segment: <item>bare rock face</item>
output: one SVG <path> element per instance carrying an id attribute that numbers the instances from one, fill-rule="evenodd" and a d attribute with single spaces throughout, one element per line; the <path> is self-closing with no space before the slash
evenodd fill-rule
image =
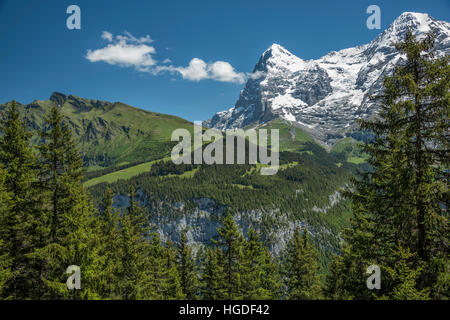
<path id="1" fill-rule="evenodd" d="M 278 44 L 274 44 L 264 52 L 255 66 L 236 103 L 231 109 L 218 113 L 204 123 L 206 126 L 221 129 L 241 128 L 251 125 L 258 125 L 276 118 L 282 118 L 297 124 L 317 139 L 331 145 L 337 140 L 352 131 L 358 118 L 368 118 L 374 115 L 378 109 L 377 103 L 369 99 L 369 95 L 375 95 L 382 90 L 383 77 L 392 73 L 394 66 L 405 58 L 395 49 L 395 43 L 404 40 L 408 27 L 421 39 L 431 30 L 436 36 L 436 55 L 441 56 L 450 53 L 450 23 L 436 20 L 427 14 L 406 12 L 400 16 L 383 32 L 368 44 L 330 53 L 319 59 L 304 61 Z"/>

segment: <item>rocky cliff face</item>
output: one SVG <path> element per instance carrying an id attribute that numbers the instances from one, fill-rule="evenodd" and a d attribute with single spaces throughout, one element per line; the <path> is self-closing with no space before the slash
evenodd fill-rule
<path id="1" fill-rule="evenodd" d="M 189 204 L 185 201 L 174 202 L 160 201 L 156 203 L 150 200 L 146 193 L 138 189 L 135 199 L 149 214 L 149 220 L 155 227 L 159 235 L 164 242 L 169 239 L 173 242 L 179 242 L 181 233 L 186 231 L 187 241 L 195 250 L 206 245 L 213 245 L 213 240 L 218 240 L 219 235 L 217 231 L 221 226 L 225 207 L 217 204 L 214 199 L 206 198 L 190 199 Z M 313 226 L 294 218 L 291 213 L 281 213 L 279 209 L 265 209 L 261 208 L 238 212 L 233 216 L 243 235 L 247 233 L 251 226 L 256 230 L 260 231 L 272 254 L 277 255 L 282 253 L 297 227 L 307 228 L 322 250 L 334 252 L 337 248 L 324 236 L 333 233 L 322 225 Z M 114 207 L 119 210 L 125 210 L 130 204 L 129 195 L 116 194 L 114 198 Z M 323 208 L 314 207 L 313 211 L 326 214 L 329 209 L 342 200 L 338 192 L 337 192 L 329 196 L 330 204 Z M 270 228 L 264 225 L 266 221 L 270 221 Z M 339 235 L 334 236 L 341 239 Z"/>
<path id="2" fill-rule="evenodd" d="M 426 33 L 431 31 L 436 35 L 437 57 L 450 53 L 450 23 L 436 20 L 427 14 L 406 12 L 399 17 L 383 32 L 368 44 L 330 53 L 319 59 L 305 61 L 275 43 L 263 53 L 241 93 L 234 107 L 226 111 L 220 112 L 204 123 L 206 126 L 221 129 L 237 128 L 264 123 L 275 118 L 283 118 L 300 126 L 317 139 L 328 144 L 332 144 L 353 130 L 356 119 L 372 117 L 378 108 L 377 103 L 370 100 L 369 96 L 380 92 L 384 75 L 392 73 L 394 66 L 405 58 L 397 52 L 394 44 L 403 40 L 409 27 L 421 39 Z"/>

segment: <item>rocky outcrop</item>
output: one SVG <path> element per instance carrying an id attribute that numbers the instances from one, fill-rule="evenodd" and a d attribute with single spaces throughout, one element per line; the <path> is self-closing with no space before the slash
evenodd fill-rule
<path id="1" fill-rule="evenodd" d="M 225 212 L 225 207 L 217 204 L 214 199 L 206 198 L 190 199 L 190 205 L 185 202 L 178 202 L 168 203 L 164 201 L 153 202 L 143 191 L 137 190 L 135 199 L 142 207 L 146 209 L 149 216 L 149 220 L 155 227 L 163 241 L 169 239 L 173 242 L 179 242 L 181 231 L 186 230 L 188 244 L 197 249 L 205 245 L 211 245 L 218 237 L 217 229 L 222 226 L 221 221 Z M 302 221 L 296 220 L 292 214 L 283 214 L 277 209 L 267 209 L 259 208 L 235 213 L 233 216 L 242 233 L 246 234 L 251 227 L 260 231 L 270 250 L 275 255 L 279 255 L 285 247 L 297 227 L 306 228 L 319 244 L 329 250 L 335 250 L 322 236 L 331 232 L 322 226 L 311 226 Z M 114 198 L 114 207 L 123 211 L 130 203 L 129 195 L 116 194 Z M 329 201 L 335 198 L 334 194 Z"/>
<path id="2" fill-rule="evenodd" d="M 404 59 L 395 48 L 395 43 L 403 40 L 409 27 L 421 39 L 431 30 L 436 36 L 437 49 L 436 56 L 441 56 L 450 52 L 450 23 L 443 21 L 438 21 L 426 14 L 406 12 L 399 17 L 383 32 L 368 44 L 330 53 L 319 59 L 306 61 L 296 56 L 278 44 L 274 44 L 263 53 L 243 89 L 235 105 L 230 110 L 219 112 L 204 123 L 206 126 L 221 129 L 241 128 L 251 125 L 255 126 L 277 118 L 282 118 L 297 124 L 317 139 L 330 145 L 345 136 L 354 134 L 355 121 L 360 118 L 370 118 L 377 112 L 379 105 L 368 97 L 378 94 L 382 89 L 384 75 L 391 74 L 395 66 Z"/>

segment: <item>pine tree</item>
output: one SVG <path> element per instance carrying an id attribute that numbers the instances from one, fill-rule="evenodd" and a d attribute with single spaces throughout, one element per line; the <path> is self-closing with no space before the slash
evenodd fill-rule
<path id="1" fill-rule="evenodd" d="M 135 192 L 133 186 L 130 186 L 130 204 L 126 211 L 121 216 L 119 220 L 120 227 L 119 268 L 119 272 L 117 276 L 118 284 L 118 295 L 121 299 L 130 300 L 150 298 L 155 287 L 147 291 L 146 282 L 149 281 L 146 271 L 150 268 L 150 263 L 149 252 L 151 249 L 147 239 L 151 234 L 151 229 L 146 218 L 143 210 L 135 200 Z"/>
<path id="2" fill-rule="evenodd" d="M 198 290 L 198 279 L 196 269 L 196 265 L 195 260 L 192 253 L 192 250 L 187 243 L 187 238 L 185 229 L 181 234 L 180 241 L 178 245 L 178 252 L 177 261 L 182 291 L 188 300 L 194 300 L 197 298 Z"/>
<path id="3" fill-rule="evenodd" d="M 46 224 L 41 214 L 36 183 L 36 157 L 31 147 L 31 134 L 27 129 L 27 123 L 22 119 L 16 103 L 12 101 L 7 107 L 0 124 L 0 131 L 4 133 L 0 138 L 0 163 L 4 168 L 4 186 L 11 198 L 11 207 L 8 215 L 4 215 L 4 229 L 1 235 L 3 246 L 9 254 L 11 261 L 11 269 L 12 275 L 5 285 L 4 294 L 15 299 L 23 299 L 35 297 L 35 290 L 40 277 L 37 270 L 41 268 L 26 256 L 42 243 L 42 225 Z"/>
<path id="4" fill-rule="evenodd" d="M 394 267 L 386 267 L 386 271 L 385 276 L 389 277 L 392 284 L 392 290 L 389 294 L 389 296 L 382 296 L 381 299 L 386 300 L 388 299 L 393 300 L 429 300 L 429 289 L 423 289 L 419 291 L 416 287 L 417 280 L 423 271 L 423 267 L 415 266 L 415 262 L 413 258 L 414 254 L 411 253 L 409 249 L 405 249 L 399 246 L 393 253 L 396 258 L 397 262 Z"/>
<path id="5" fill-rule="evenodd" d="M 268 248 L 265 248 L 263 256 L 264 256 L 262 269 L 263 273 L 262 281 L 261 282 L 261 287 L 269 294 L 265 297 L 268 299 L 280 299 L 282 291 L 282 280 L 280 272 L 280 265 L 278 261 L 273 257 Z"/>
<path id="6" fill-rule="evenodd" d="M 12 263 L 12 259 L 10 257 L 9 252 L 5 252 L 3 242 L 4 244 L 3 240 L 0 240 L 0 295 L 5 298 L 8 299 L 13 297 L 7 295 L 5 291 L 6 287 L 5 284 L 13 278 L 13 274 L 11 268 Z"/>
<path id="7" fill-rule="evenodd" d="M 119 211 L 113 208 L 113 192 L 108 188 L 105 193 L 101 206 L 101 211 L 98 216 L 99 222 L 99 231 L 98 231 L 101 249 L 101 255 L 104 260 L 103 273 L 99 293 L 103 299 L 118 299 L 120 298 L 117 284 L 121 281 L 118 278 L 121 266 L 120 251 L 121 237 L 119 222 L 120 218 Z"/>
<path id="8" fill-rule="evenodd" d="M 165 267 L 166 273 L 165 279 L 164 294 L 163 296 L 165 300 L 181 300 L 187 298 L 183 291 L 180 279 L 180 275 L 177 266 L 177 252 L 169 238 L 166 242 L 166 249 L 165 247 L 166 255 L 166 263 Z"/>
<path id="9" fill-rule="evenodd" d="M 353 298 L 350 294 L 351 290 L 347 287 L 349 283 L 351 283 L 354 278 L 358 279 L 360 275 L 359 272 L 355 278 L 355 275 L 346 273 L 348 271 L 344 263 L 343 257 L 339 255 L 334 255 L 331 262 L 328 267 L 328 272 L 326 278 L 325 285 L 323 289 L 323 294 L 326 299 L 335 300 L 350 300 Z M 341 250 L 346 254 L 346 249 L 345 247 Z M 350 260 L 344 260 L 350 262 Z M 353 271 L 353 268 L 349 269 Z"/>
<path id="10" fill-rule="evenodd" d="M 317 253 L 313 245 L 310 241 L 308 231 L 307 229 L 304 230 L 302 235 L 299 228 L 297 228 L 287 248 L 287 253 L 284 270 L 285 270 L 286 276 L 287 299 L 294 300 L 315 300 L 321 298 L 321 284 L 319 272 L 319 267 L 317 261 Z"/>
<path id="11" fill-rule="evenodd" d="M 83 171 L 82 162 L 69 128 L 63 122 L 63 117 L 59 108 L 54 106 L 47 117 L 41 135 L 41 141 L 39 145 L 40 157 L 39 161 L 40 171 L 39 177 L 40 189 L 46 205 L 44 212 L 47 224 L 47 234 L 45 246 L 37 249 L 29 256 L 45 265 L 40 276 L 43 282 L 42 295 L 38 298 L 47 299 L 59 299 L 63 298 L 80 299 L 94 299 L 99 297 L 97 289 L 101 267 L 97 237 L 97 220 L 92 218 L 95 214 L 95 210 L 91 201 L 81 183 Z M 68 276 L 65 270 L 72 264 L 80 267 L 83 280 L 81 290 L 68 290 L 66 283 Z"/>
<path id="12" fill-rule="evenodd" d="M 225 298 L 230 300 L 241 299 L 243 295 L 241 278 L 243 266 L 242 267 L 243 259 L 243 249 L 244 239 L 239 231 L 236 223 L 230 213 L 225 218 L 223 222 L 223 226 L 218 229 L 220 240 L 215 242 L 223 249 L 224 258 L 223 263 L 223 271 L 225 275 L 223 286 L 225 290 Z"/>
<path id="13" fill-rule="evenodd" d="M 324 292 L 325 296 L 330 299 L 341 300 L 364 299 L 373 299 L 373 292 L 367 289 L 366 281 L 368 276 L 366 272 L 368 266 L 377 264 L 374 253 L 380 248 L 378 239 L 373 234 L 374 223 L 369 221 L 366 215 L 356 210 L 354 204 L 354 216 L 350 222 L 351 228 L 343 230 L 346 241 L 343 246 L 341 255 L 335 255 L 331 264 L 328 268 L 328 272 Z"/>
<path id="14" fill-rule="evenodd" d="M 13 273 L 11 268 L 12 264 L 12 258 L 10 257 L 10 253 L 7 246 L 5 244 L 5 240 L 0 236 L 0 297 L 7 298 L 12 298 L 12 296 L 8 295 L 6 291 L 7 288 L 6 285 L 13 277 Z M 9 194 L 8 194 L 4 185 L 4 181 L 6 176 L 5 172 L 0 165 L 0 235 L 6 235 L 9 228 L 8 223 L 8 218 L 10 217 L 11 203 L 11 198 Z"/>
<path id="15" fill-rule="evenodd" d="M 448 120 L 450 108 L 450 76 L 449 55 L 439 58 L 434 57 L 434 37 L 429 33 L 421 42 L 409 31 L 404 42 L 397 44 L 396 48 L 407 58 L 395 68 L 393 75 L 384 79 L 384 93 L 379 97 L 383 103 L 376 119 L 361 121 L 361 129 L 371 132 L 373 136 L 362 148 L 369 156 L 370 170 L 354 180 L 354 186 L 345 193 L 352 201 L 355 218 L 350 229 L 345 233 L 346 247 L 341 262 L 343 273 L 340 281 L 345 289 L 344 296 L 360 299 L 379 297 L 394 297 L 398 286 L 394 277 L 385 277 L 381 290 L 374 294 L 367 289 L 364 281 L 366 268 L 372 264 L 379 265 L 384 275 L 396 270 L 398 245 L 412 254 L 413 265 L 424 267 L 413 284 L 418 293 L 431 288 L 431 297 L 442 297 L 447 295 L 440 291 L 447 286 L 438 283 L 447 269 L 449 236 L 447 208 L 449 204 L 448 189 L 449 165 L 449 124 Z"/>
<path id="16" fill-rule="evenodd" d="M 248 300 L 259 300 L 272 299 L 278 297 L 279 282 L 277 268 L 267 248 L 265 248 L 259 234 L 251 227 L 248 232 L 244 247 L 244 256 L 241 279 L 242 279 L 242 283 L 243 299 Z"/>
<path id="17" fill-rule="evenodd" d="M 225 285 L 226 277 L 222 263 L 224 258 L 222 250 L 219 248 L 207 248 L 205 252 L 202 253 L 205 255 L 201 264 L 202 266 L 202 295 L 203 299 L 210 300 L 219 300 L 226 299 L 227 295 L 226 289 Z"/>
<path id="18" fill-rule="evenodd" d="M 167 295 L 168 290 L 167 271 L 167 251 L 162 244 L 159 234 L 155 231 L 152 231 L 148 239 L 149 248 L 146 253 L 149 265 L 147 268 L 146 273 L 145 290 L 150 299 L 164 299 Z"/>

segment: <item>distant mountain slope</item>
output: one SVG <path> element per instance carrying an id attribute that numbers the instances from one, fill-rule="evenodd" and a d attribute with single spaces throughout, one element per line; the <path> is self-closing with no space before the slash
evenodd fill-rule
<path id="1" fill-rule="evenodd" d="M 358 165 L 345 160 L 347 155 L 353 152 L 350 142 L 333 152 L 328 152 L 300 128 L 287 120 L 275 119 L 255 128 L 257 129 L 278 129 L 280 140 L 280 166 L 276 175 L 261 175 L 262 164 L 220 165 L 175 165 L 167 158 L 113 171 L 86 181 L 85 185 L 98 205 L 107 187 L 115 193 L 114 204 L 117 208 L 124 209 L 129 205 L 128 185 L 135 185 L 137 192 L 136 200 L 140 202 L 148 214 L 150 222 L 154 223 L 162 238 L 177 241 L 182 230 L 186 229 L 189 244 L 197 246 L 207 245 L 217 237 L 217 229 L 222 218 L 228 213 L 232 213 L 238 224 L 245 233 L 251 225 L 261 232 L 272 253 L 278 254 L 285 246 L 287 240 L 297 226 L 307 226 L 320 250 L 322 263 L 327 264 L 332 253 L 337 251 L 341 240 L 339 235 L 343 227 L 347 226 L 350 213 L 348 200 L 344 200 L 337 190 L 346 185 Z M 247 142 L 245 154 L 247 162 L 249 145 Z M 226 146 L 222 152 L 226 158 Z"/>
<path id="2" fill-rule="evenodd" d="M 450 23 L 437 20 L 426 14 L 406 12 L 399 17 L 383 32 L 368 44 L 330 53 L 319 59 L 306 61 L 299 58 L 281 46 L 274 44 L 262 54 L 234 107 L 226 111 L 217 113 L 213 118 L 205 122 L 206 126 L 220 129 L 244 127 L 264 123 L 275 118 L 281 118 L 294 122 L 319 140 L 331 145 L 345 136 L 351 136 L 354 129 L 356 119 L 371 117 L 377 110 L 377 104 L 368 97 L 381 91 L 384 76 L 392 72 L 395 65 L 403 58 L 394 47 L 394 43 L 403 40 L 409 27 L 421 38 L 427 32 L 432 31 L 436 34 L 437 56 L 450 53 Z M 357 132 L 353 136 L 358 138 Z"/>
<path id="3" fill-rule="evenodd" d="M 75 136 L 79 142 L 79 147 L 85 162 L 91 170 L 114 166 L 129 163 L 143 162 L 162 158 L 168 155 L 174 144 L 170 140 L 172 131 L 178 128 L 185 128 L 191 131 L 193 127 L 192 123 L 174 116 L 146 111 L 118 102 L 109 102 L 80 98 L 73 95 L 66 95 L 59 93 L 53 93 L 49 100 L 43 101 L 36 100 L 27 105 L 20 105 L 26 119 L 29 123 L 31 128 L 38 129 L 42 127 L 44 114 L 53 106 L 60 105 L 66 118 L 66 122 L 73 130 Z M 0 111 L 4 109 L 5 105 L 0 105 Z"/>
<path id="4" fill-rule="evenodd" d="M 42 129 L 45 115 L 53 105 L 60 107 L 67 123 L 73 131 L 88 168 L 85 184 L 98 206 L 107 187 L 115 192 L 114 205 L 122 209 L 129 204 L 128 187 L 131 183 L 136 187 L 138 199 L 148 214 L 149 221 L 155 224 L 163 239 L 177 240 L 181 230 L 187 229 L 189 243 L 199 246 L 211 244 L 211 238 L 216 238 L 221 219 L 228 213 L 232 213 L 244 232 L 251 226 L 261 231 L 267 244 L 273 253 L 278 255 L 297 226 L 307 226 L 320 249 L 322 263 L 326 264 L 339 247 L 341 229 L 347 225 L 350 213 L 348 200 L 341 199 L 338 189 L 348 183 L 353 171 L 358 165 L 344 161 L 345 157 L 328 152 L 296 124 L 282 119 L 275 119 L 255 127 L 255 129 L 278 129 L 280 140 L 280 168 L 276 175 L 270 176 L 260 175 L 263 164 L 221 165 L 174 165 L 168 156 L 174 144 L 170 140 L 172 131 L 178 128 L 193 130 L 193 124 L 177 117 L 145 111 L 118 102 L 114 103 L 80 98 L 55 92 L 49 99 L 19 106 L 31 128 Z M 1 111 L 6 105 L 0 105 Z"/>
<path id="5" fill-rule="evenodd" d="M 307 226 L 315 242 L 319 245 L 322 263 L 327 263 L 333 252 L 337 251 L 341 240 L 339 235 L 343 228 L 347 226 L 350 215 L 349 201 L 340 196 L 338 189 L 346 185 L 357 165 L 341 161 L 305 136 L 286 121 L 276 121 L 269 126 L 279 128 L 282 147 L 296 151 L 280 151 L 280 167 L 277 175 L 261 175 L 262 164 L 222 165 L 174 165 L 170 160 L 145 163 L 146 168 L 130 168 L 87 181 L 86 185 L 98 205 L 108 187 L 115 193 L 114 206 L 124 210 L 129 204 L 129 185 L 135 185 L 137 192 L 136 201 L 140 202 L 147 212 L 150 222 L 154 223 L 162 239 L 178 240 L 182 230 L 186 230 L 189 244 L 198 246 L 211 244 L 211 239 L 217 239 L 217 228 L 225 215 L 231 213 L 240 227 L 245 233 L 251 225 L 261 232 L 267 244 L 273 253 L 277 254 L 284 248 L 287 241 L 297 226 Z M 131 177 L 126 180 L 120 180 L 119 174 L 127 175 L 129 169 Z M 290 136 L 291 129 L 297 136 Z"/>
<path id="6" fill-rule="evenodd" d="M 320 145 L 310 136 L 301 129 L 290 122 L 282 119 L 274 119 L 274 120 L 264 124 L 255 128 L 256 130 L 263 129 L 267 130 L 278 129 L 279 131 L 279 149 L 281 152 L 286 151 L 298 153 L 311 153 L 312 148 L 320 150 L 323 155 L 325 149 Z M 103 182 L 112 183 L 121 179 L 126 180 L 143 173 L 148 172 L 151 170 L 153 164 L 158 161 L 170 161 L 170 156 L 162 159 L 146 162 L 131 166 L 112 168 L 106 172 L 102 171 L 93 172 L 86 175 L 85 187 L 89 187 Z M 340 157 L 344 162 L 346 159 L 346 154 L 343 153 Z"/>

